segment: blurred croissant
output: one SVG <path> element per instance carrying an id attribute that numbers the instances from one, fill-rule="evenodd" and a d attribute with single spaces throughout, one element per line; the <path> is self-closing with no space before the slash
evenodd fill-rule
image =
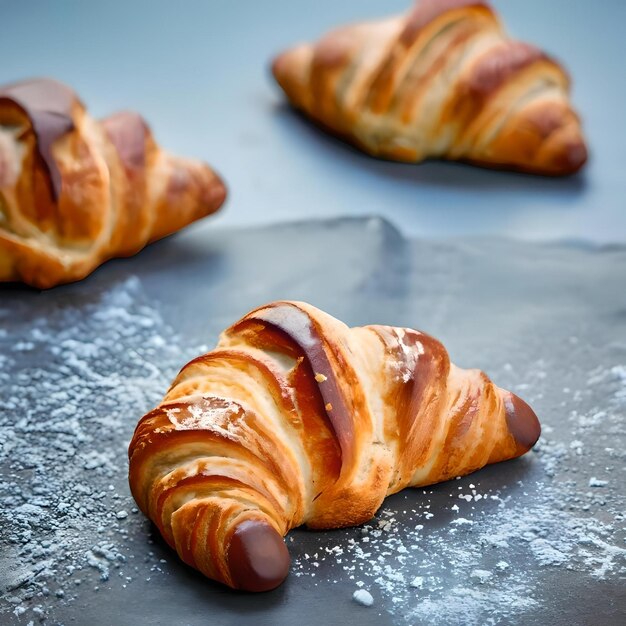
<path id="1" fill-rule="evenodd" d="M 192 360 L 181 371 L 160 405 L 140 420 L 129 447 L 129 482 L 134 499 L 184 561 L 213 579 L 239 589 L 262 592 L 278 586 L 289 573 L 289 556 L 282 537 L 291 529 L 304 524 L 317 530 L 355 525 L 369 521 L 387 496 L 410 486 L 428 485 L 475 471 L 485 465 L 517 457 L 530 450 L 540 435 L 540 425 L 532 409 L 517 396 L 494 385 L 482 371 L 461 369 L 451 364 L 444 346 L 432 337 L 414 330 L 384 326 L 349 327 L 307 303 L 276 302 L 251 312 L 223 333 L 216 350 Z"/>
<path id="2" fill-rule="evenodd" d="M 118 113 L 99 122 L 92 119 L 71 89 L 53 80 L 39 79 L 0 87 L 0 281 L 22 281 L 36 287 L 46 288 L 84 278 L 109 258 L 133 255 L 148 243 L 175 232 L 191 222 L 216 211 L 225 199 L 225 187 L 217 175 L 205 164 L 172 156 L 160 149 L 143 119 L 132 112 Z"/>
<path id="3" fill-rule="evenodd" d="M 349 140 L 372 155 L 403 161 L 415 162 L 430 158 L 462 160 L 485 166 L 518 170 L 547 175 L 566 175 L 579 170 L 588 157 L 578 117 L 569 104 L 569 77 L 560 65 L 534 46 L 509 39 L 489 5 L 479 0 L 420 0 L 408 14 L 370 23 L 352 25 L 330 32 L 317 43 L 300 45 L 276 57 L 272 73 L 293 104 L 329 130 Z"/>

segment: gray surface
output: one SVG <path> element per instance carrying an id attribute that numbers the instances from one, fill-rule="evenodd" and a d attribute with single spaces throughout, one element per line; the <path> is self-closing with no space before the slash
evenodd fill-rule
<path id="1" fill-rule="evenodd" d="M 203 235 L 193 230 L 153 245 L 131 260 L 112 261 L 82 283 L 42 293 L 19 287 L 0 290 L 0 322 L 8 332 L 0 343 L 0 352 L 15 362 L 3 384 L 5 391 L 20 383 L 29 423 L 37 425 L 57 407 L 38 399 L 41 363 L 49 371 L 59 367 L 47 358 L 54 346 L 71 339 L 89 343 L 101 336 L 110 347 L 105 354 L 66 361 L 71 375 L 113 369 L 131 380 L 146 366 L 132 355 L 137 350 L 163 371 L 163 387 L 199 343 L 213 344 L 220 330 L 252 307 L 276 298 L 307 299 L 353 325 L 377 322 L 421 328 L 443 339 L 457 365 L 484 368 L 498 384 L 517 391 L 535 407 L 545 429 L 538 452 L 430 490 L 408 490 L 388 500 L 382 510 L 398 519 L 391 535 L 410 546 L 408 559 L 400 566 L 394 549 L 388 559 L 407 579 L 390 593 L 371 576 L 369 562 L 360 562 L 353 581 L 334 557 L 323 559 L 325 549 L 363 539 L 358 529 L 320 533 L 295 531 L 289 546 L 295 565 L 286 583 L 275 592 L 253 596 L 230 592 L 186 568 L 159 542 L 148 546 L 149 527 L 140 514 L 106 524 L 106 534 L 94 532 L 91 516 L 76 526 L 70 558 L 81 560 L 85 551 L 106 536 L 127 559 L 121 570 L 134 578 L 125 589 L 119 576 L 98 583 L 97 571 L 86 567 L 70 576 L 61 568 L 47 587 L 66 589 L 65 599 L 43 596 L 27 581 L 2 596 L 0 623 L 25 623 L 34 616 L 29 608 L 19 619 L 10 614 L 12 597 L 24 607 L 41 606 L 50 623 L 105 624 L 350 624 L 623 624 L 626 610 L 625 490 L 626 342 L 626 248 L 534 245 L 498 239 L 465 239 L 443 242 L 405 239 L 387 222 L 376 219 L 315 223 Z M 62 478 L 61 495 L 78 483 L 97 491 L 112 483 L 118 496 L 98 501 L 98 517 L 131 506 L 126 480 L 125 449 L 137 418 L 157 399 L 139 394 L 135 415 L 118 414 L 129 408 L 126 386 L 100 388 L 97 383 L 76 416 L 96 438 L 81 445 L 74 460 L 54 456 L 36 469 L 51 485 Z M 102 303 L 121 290 L 129 316 L 148 309 L 171 345 L 149 352 L 139 326 L 129 324 L 120 337 L 96 315 Z M 31 472 L 20 469 L 23 459 L 9 457 L 2 470 L 7 483 L 0 486 L 6 516 L 29 495 Z M 5 521 L 0 527 L 3 546 L 0 565 L 4 592 L 33 560 L 15 557 Z M 109 475 L 81 469 L 79 457 L 92 449 L 110 451 L 116 467 Z M 503 509 L 491 500 L 469 503 L 456 499 L 456 493 L 468 493 L 474 483 L 483 492 L 509 497 Z M 374 607 L 365 610 L 350 600 L 356 580 L 363 580 L 376 599 Z M 3 407 L 0 411 L 2 433 L 25 414 Z M 489 570 L 494 577 L 482 585 L 471 575 L 475 568 Z M 510 525 L 508 546 L 489 540 Z M 407 584 L 417 574 L 425 577 L 424 589 L 417 592 Z M 592 476 L 609 481 L 601 490 L 587 486 Z M 612 564 L 602 576 L 593 573 L 608 555 Z M 454 525 L 458 516 L 475 521 L 471 528 Z M 322 553 L 318 569 L 304 555 Z M 25 427 L 22 436 L 38 441 L 40 434 Z M 528 606 L 514 608 L 517 596 L 533 600 Z M 57 495 L 51 494 L 49 514 L 55 518 Z M 21 340 L 36 343 L 28 352 L 16 346 Z M 494 564 L 504 559 L 511 569 L 500 573 Z M 163 558 L 162 572 L 150 569 Z M 101 422 L 112 426 L 92 431 Z M 51 445 L 62 435 L 50 434 Z M 425 527 L 415 535 L 417 521 Z M 43 337 L 32 329 L 47 329 Z"/>
<path id="2" fill-rule="evenodd" d="M 410 0 L 322 0 L 307 3 L 282 0 L 263 2 L 249 0 L 106 2 L 48 2 L 27 0 L 0 4 L 4 35 L 0 39 L 0 82 L 46 73 L 74 85 L 94 114 L 103 115 L 119 108 L 135 108 L 147 117 L 163 145 L 179 152 L 205 158 L 224 174 L 232 192 L 224 213 L 209 226 L 261 223 L 315 216 L 383 214 L 407 233 L 425 235 L 495 234 L 544 240 L 566 238 L 623 241 L 626 236 L 626 123 L 623 113 L 626 90 L 624 66 L 626 5 L 622 0 L 604 0 L 596 5 L 584 0 L 528 0 L 524 2 L 494 2 L 514 36 L 538 44 L 564 61 L 574 80 L 574 102 L 582 114 L 593 157 L 583 174 L 563 181 L 487 171 L 452 164 L 402 165 L 373 160 L 320 133 L 289 112 L 269 75 L 268 64 L 275 53 L 299 40 L 315 38 L 334 25 L 403 10 Z"/>

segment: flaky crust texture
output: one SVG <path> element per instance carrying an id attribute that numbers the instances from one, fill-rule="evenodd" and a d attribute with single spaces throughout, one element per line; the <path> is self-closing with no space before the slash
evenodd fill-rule
<path id="1" fill-rule="evenodd" d="M 148 243 L 172 233 L 197 219 L 215 212 L 223 203 L 226 191 L 223 183 L 213 170 L 201 162 L 179 158 L 166 153 L 156 144 L 148 127 L 140 116 L 131 112 L 122 112 L 100 121 L 91 118 L 71 88 L 49 79 L 38 79 L 0 87 L 0 281 L 21 281 L 38 288 L 46 288 L 84 278 L 109 258 L 134 255 Z"/>
<path id="2" fill-rule="evenodd" d="M 372 155 L 402 161 L 416 162 L 431 158 L 462 160 L 489 167 L 512 169 L 546 175 L 564 175 L 576 172 L 587 160 L 587 150 L 578 117 L 569 103 L 569 78 L 560 64 L 532 45 L 510 39 L 489 4 L 475 0 L 420 0 L 409 13 L 378 21 L 347 26 L 331 32 L 315 43 L 300 45 L 281 54 L 273 63 L 273 74 L 293 105 L 329 130 L 350 141 Z"/>
<path id="3" fill-rule="evenodd" d="M 139 506 L 184 561 L 214 579 L 235 587 L 246 587 L 233 577 L 233 558 L 228 556 L 232 537 L 243 522 L 258 522 L 272 528 L 280 537 L 301 524 L 320 529 L 357 525 L 372 518 L 385 497 L 409 486 L 427 485 L 472 472 L 487 464 L 517 457 L 533 446 L 540 433 L 536 416 L 522 400 L 496 386 L 479 370 L 463 370 L 452 364 L 441 342 L 416 330 L 383 326 L 349 327 L 309 304 L 285 301 L 273 303 L 251 312 L 223 333 L 216 349 L 191 361 L 181 370 L 161 404 L 140 420 L 129 448 L 131 490 Z"/>

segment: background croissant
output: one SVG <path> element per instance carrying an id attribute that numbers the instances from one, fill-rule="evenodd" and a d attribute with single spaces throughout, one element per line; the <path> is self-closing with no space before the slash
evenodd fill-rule
<path id="1" fill-rule="evenodd" d="M 151 518 L 181 559 L 211 578 L 241 590 L 264 591 L 281 584 L 289 570 L 289 556 L 282 538 L 293 527 L 332 528 L 364 523 L 374 515 L 385 497 L 408 486 L 429 485 L 527 452 L 541 433 L 537 417 L 526 403 L 513 394 L 497 387 L 479 370 L 462 370 L 451 364 L 444 346 L 430 336 L 410 329 L 381 326 L 350 328 L 307 303 L 275 302 L 250 313 L 223 333 L 216 350 L 193 360 L 182 369 L 160 406 L 141 418 L 129 447 L 131 491 L 142 511 Z"/>
<path id="2" fill-rule="evenodd" d="M 108 258 L 133 255 L 148 243 L 172 233 L 193 221 L 216 211 L 225 200 L 226 189 L 218 176 L 205 164 L 172 156 L 159 148 L 145 122 L 139 115 L 129 112 L 118 113 L 99 122 L 93 120 L 70 88 L 50 79 L 38 79 L 0 88 L 0 281 L 21 281 L 42 288 L 82 279 Z"/>
<path id="3" fill-rule="evenodd" d="M 588 156 L 578 117 L 569 104 L 569 78 L 560 65 L 534 46 L 509 39 L 491 8 L 480 0 L 420 0 L 408 14 L 379 21 L 349 26 L 333 31 L 314 44 L 301 45 L 280 55 L 274 62 L 272 72 L 292 103 L 326 128 L 347 139 L 373 155 L 404 161 L 421 161 L 428 158 L 444 158 L 549 175 L 571 174 L 581 168 Z"/>

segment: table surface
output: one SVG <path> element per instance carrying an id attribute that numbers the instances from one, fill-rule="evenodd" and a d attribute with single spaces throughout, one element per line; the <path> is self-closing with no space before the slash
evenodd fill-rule
<path id="1" fill-rule="evenodd" d="M 539 45 L 563 61 L 574 79 L 573 100 L 582 116 L 593 157 L 580 176 L 558 180 L 491 171 L 450 163 L 407 165 L 377 161 L 318 131 L 291 112 L 269 74 L 269 63 L 276 53 L 300 40 L 313 39 L 334 25 L 403 11 L 409 0 L 320 0 L 307 4 L 290 0 L 259 2 L 255 0 L 187 0 L 182 4 L 162 0 L 91 2 L 2 2 L 3 35 L 0 39 L 0 82 L 41 75 L 55 76 L 73 86 L 98 117 L 123 108 L 135 108 L 149 120 L 160 143 L 173 151 L 204 158 L 223 174 L 231 189 L 228 204 L 220 216 L 209 221 L 210 227 L 255 224 L 312 217 L 381 214 L 406 233 L 431 236 L 494 234 L 545 240 L 569 238 L 621 242 L 626 236 L 626 117 L 622 112 L 626 94 L 626 39 L 622 33 L 626 17 L 626 4 L 621 0 L 605 0 L 597 7 L 586 0 L 527 0 L 523 2 L 494 1 L 512 35 Z"/>
<path id="2" fill-rule="evenodd" d="M 43 615 L 50 624 L 214 625 L 313 626 L 320 623 L 409 626 L 527 624 L 623 626 L 626 613 L 626 480 L 626 246 L 603 247 L 517 243 L 499 238 L 465 238 L 450 243 L 408 239 L 382 219 L 346 219 L 209 233 L 189 231 L 150 246 L 134 258 L 109 262 L 83 282 L 41 293 L 17 286 L 0 294 L 0 624 L 24 624 Z M 544 432 L 533 453 L 427 489 L 406 490 L 388 499 L 374 520 L 364 527 L 323 532 L 293 531 L 286 540 L 293 562 L 287 582 L 272 593 L 251 595 L 231 591 L 188 568 L 150 530 L 148 522 L 136 510 L 128 489 L 126 449 L 138 418 L 157 403 L 181 364 L 215 344 L 219 332 L 258 304 L 280 298 L 307 299 L 351 325 L 379 323 L 420 328 L 441 338 L 458 366 L 483 368 L 498 384 L 523 396 L 538 413 Z M 374 596 L 374 606 L 365 609 L 351 599 L 360 584 Z"/>

